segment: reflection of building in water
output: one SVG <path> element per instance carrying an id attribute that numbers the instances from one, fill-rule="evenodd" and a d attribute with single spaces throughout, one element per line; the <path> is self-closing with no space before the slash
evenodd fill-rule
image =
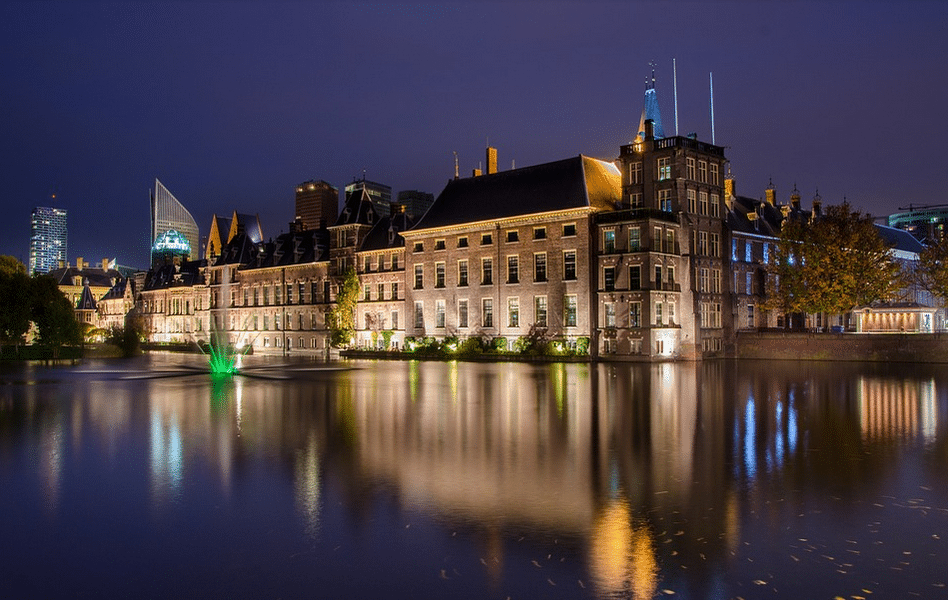
<path id="1" fill-rule="evenodd" d="M 926 441 L 934 441 L 937 423 L 936 397 L 934 380 L 905 380 L 883 379 L 863 377 L 858 381 L 860 422 L 863 438 L 869 440 L 909 440 L 920 436 Z"/>
<path id="2" fill-rule="evenodd" d="M 615 499 L 605 506 L 597 517 L 592 529 L 590 553 L 590 571 L 600 595 L 611 597 L 631 593 L 631 599 L 653 598 L 657 590 L 659 567 L 652 533 L 646 523 L 634 523 L 628 502 L 623 499 Z"/>
<path id="3" fill-rule="evenodd" d="M 756 386 L 748 381 L 738 388 L 736 396 L 738 402 L 735 408 L 737 412 L 733 421 L 733 463 L 735 476 L 740 479 L 754 480 L 763 473 L 773 473 L 782 469 L 796 453 L 799 444 L 798 411 L 796 404 L 796 387 L 771 386 L 765 387 Z"/>

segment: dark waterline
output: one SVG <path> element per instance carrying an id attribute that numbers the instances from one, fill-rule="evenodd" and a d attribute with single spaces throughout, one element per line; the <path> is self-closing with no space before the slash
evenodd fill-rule
<path id="1" fill-rule="evenodd" d="M 854 598 L 948 597 L 948 370 L 935 366 L 721 362 L 645 365 L 422 363 L 347 361 L 329 364 L 248 359 L 250 377 L 218 379 L 182 371 L 199 365 L 200 357 L 156 355 L 128 361 L 89 362 L 76 366 L 0 365 L 0 577 L 4 597 L 43 598 L 137 597 L 320 598 Z"/>

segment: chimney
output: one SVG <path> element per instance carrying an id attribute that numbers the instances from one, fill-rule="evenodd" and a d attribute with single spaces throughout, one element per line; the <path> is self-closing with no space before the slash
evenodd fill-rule
<path id="1" fill-rule="evenodd" d="M 77 257 L 77 264 L 76 268 L 80 270 L 84 269 L 86 265 L 85 264 L 82 257 Z"/>
<path id="2" fill-rule="evenodd" d="M 644 125 L 645 123 L 645 140 L 654 140 L 654 121 L 651 119 L 646 119 Z"/>
<path id="3" fill-rule="evenodd" d="M 772 206 L 776 206 L 776 191 L 771 179 L 768 186 L 765 191 L 765 198 L 767 203 Z"/>
<path id="4" fill-rule="evenodd" d="M 106 272 L 109 271 L 109 262 L 110 262 L 107 258 L 103 258 L 101 262 L 102 270 Z"/>
<path id="5" fill-rule="evenodd" d="M 482 175 L 482 171 L 480 168 L 476 168 L 472 170 L 472 177 L 478 177 Z"/>
<path id="6" fill-rule="evenodd" d="M 812 217 L 816 218 L 821 216 L 821 209 L 822 201 L 821 196 L 817 192 L 812 201 Z"/>
<path id="7" fill-rule="evenodd" d="M 487 169 L 486 174 L 493 174 L 497 172 L 497 149 L 489 146 L 486 149 L 486 161 Z"/>

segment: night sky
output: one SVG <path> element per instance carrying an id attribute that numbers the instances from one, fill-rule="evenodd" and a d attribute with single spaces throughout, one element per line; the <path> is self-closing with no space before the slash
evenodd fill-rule
<path id="1" fill-rule="evenodd" d="M 69 210 L 69 260 L 115 258 L 123 265 L 147 267 L 149 239 L 149 191 L 156 177 L 191 211 L 205 235 L 212 214 L 259 213 L 266 238 L 278 235 L 293 217 L 295 184 L 321 178 L 341 188 L 357 177 L 438 194 L 453 174 L 455 150 L 464 176 L 483 161 L 487 142 L 498 148 L 500 168 L 522 167 L 583 154 L 611 160 L 634 135 L 652 60 L 666 135 L 675 134 L 672 59 L 677 59 L 679 133 L 710 141 L 709 73 L 713 72 L 715 143 L 726 147 L 739 194 L 760 198 L 770 179 L 785 202 L 796 183 L 807 207 L 817 188 L 826 205 L 844 200 L 877 216 L 910 204 L 948 203 L 948 76 L 948 2 L 586 2 L 318 3 L 222 2 L 127 3 L 8 1 L 0 5 L 0 152 L 3 185 L 0 252 L 28 261 L 30 211 L 36 206 L 57 206 Z"/>

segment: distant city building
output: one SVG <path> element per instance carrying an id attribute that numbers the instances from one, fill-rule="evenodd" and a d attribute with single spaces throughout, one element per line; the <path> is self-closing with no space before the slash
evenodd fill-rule
<path id="1" fill-rule="evenodd" d="M 910 205 L 908 211 L 888 215 L 888 226 L 910 232 L 917 239 L 922 242 L 934 241 L 941 238 L 945 233 L 945 227 L 948 222 L 948 205 L 944 204 L 930 205 L 914 208 Z"/>
<path id="2" fill-rule="evenodd" d="M 397 197 L 397 204 L 404 207 L 404 212 L 409 216 L 415 219 L 421 218 L 434 202 L 434 196 L 430 193 L 412 190 L 399 191 Z"/>
<path id="3" fill-rule="evenodd" d="M 390 186 L 366 180 L 363 176 L 363 179 L 354 181 L 345 187 L 345 193 L 347 200 L 355 191 L 365 190 L 374 207 L 376 216 L 381 217 L 390 214 L 391 208 L 392 190 Z M 332 224 L 328 220 L 326 224 Z"/>
<path id="4" fill-rule="evenodd" d="M 333 225 L 338 217 L 339 207 L 339 192 L 337 188 L 322 180 L 311 180 L 299 184 L 296 188 L 296 209 L 295 216 L 301 219 L 303 230 L 317 229 L 323 226 Z"/>
<path id="5" fill-rule="evenodd" d="M 196 222 L 188 210 L 156 179 L 154 191 L 150 193 L 151 219 L 151 243 L 153 247 L 152 264 L 155 264 L 154 246 L 160 236 L 172 229 L 188 241 L 189 248 L 189 256 L 197 256 L 199 252 L 199 230 Z"/>
<path id="6" fill-rule="evenodd" d="M 47 207 L 36 207 L 32 213 L 31 220 L 31 231 L 29 265 L 29 273 L 47 273 L 60 267 L 60 263 L 65 264 L 67 259 L 67 211 L 63 209 Z"/>

